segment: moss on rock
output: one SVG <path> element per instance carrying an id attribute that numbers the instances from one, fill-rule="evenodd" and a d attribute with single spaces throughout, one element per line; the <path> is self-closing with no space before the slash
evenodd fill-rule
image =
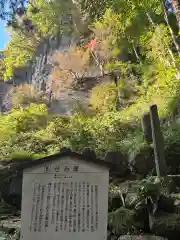
<path id="1" fill-rule="evenodd" d="M 124 207 L 118 208 L 115 212 L 109 213 L 108 220 L 108 226 L 109 230 L 115 234 L 117 236 L 123 235 L 129 233 L 137 233 L 141 230 L 144 230 L 146 227 L 146 222 L 144 217 L 144 213 L 140 212 L 141 211 L 130 210 Z"/>
<path id="2" fill-rule="evenodd" d="M 144 176 L 151 172 L 154 168 L 154 160 L 153 162 L 154 157 L 154 153 L 152 148 L 147 146 L 144 147 L 144 148 L 137 152 L 138 151 L 132 151 L 129 156 L 129 163 L 131 166 L 134 172 L 139 175 Z"/>
<path id="3" fill-rule="evenodd" d="M 150 216 L 150 228 L 152 232 L 156 235 L 163 236 L 161 237 L 166 237 L 170 240 L 178 240 L 180 235 L 180 216 L 179 214 L 163 212 L 158 212 L 156 215 L 152 216 Z"/>

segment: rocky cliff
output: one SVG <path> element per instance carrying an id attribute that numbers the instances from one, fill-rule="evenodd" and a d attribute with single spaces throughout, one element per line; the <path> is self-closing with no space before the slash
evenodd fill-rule
<path id="1" fill-rule="evenodd" d="M 28 83 L 33 85 L 39 90 L 45 91 L 47 95 L 51 95 L 51 80 L 50 76 L 53 68 L 54 67 L 52 59 L 53 55 L 58 52 L 64 51 L 78 42 L 79 38 L 74 34 L 66 35 L 52 36 L 41 41 L 36 50 L 35 55 L 32 60 L 30 65 L 21 67 L 14 69 L 14 73 L 13 77 L 6 82 L 2 82 L 0 86 L 0 95 L 1 93 L 0 102 L 1 108 L 3 112 L 8 110 L 12 107 L 10 95 L 10 90 L 15 86 Z M 73 105 L 77 102 L 83 102 L 88 104 L 88 94 L 91 89 L 97 84 L 103 81 L 108 81 L 110 80 L 109 76 L 102 77 L 99 69 L 95 65 L 87 72 L 77 89 L 66 89 L 60 90 L 55 98 L 52 98 L 50 106 L 50 111 L 56 113 L 69 115 L 71 111 Z"/>

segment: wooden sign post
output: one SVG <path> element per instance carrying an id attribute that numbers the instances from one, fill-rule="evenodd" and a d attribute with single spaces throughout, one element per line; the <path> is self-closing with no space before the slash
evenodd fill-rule
<path id="1" fill-rule="evenodd" d="M 155 164 L 157 176 L 166 176 L 167 172 L 167 167 L 165 162 L 164 149 L 164 141 L 160 126 L 160 121 L 159 119 L 157 105 L 152 105 L 149 110 L 151 110 L 149 112 L 144 114 L 142 117 L 142 127 L 145 137 L 145 138 L 149 145 L 150 144 L 152 143 L 153 144 L 155 160 Z"/>
<path id="2" fill-rule="evenodd" d="M 150 106 L 150 115 L 151 123 L 152 135 L 154 151 L 155 159 L 155 164 L 156 168 L 157 176 L 166 176 L 167 172 L 167 169 L 165 161 L 164 150 L 164 141 L 160 126 L 160 122 L 158 114 L 157 105 L 154 105 Z"/>

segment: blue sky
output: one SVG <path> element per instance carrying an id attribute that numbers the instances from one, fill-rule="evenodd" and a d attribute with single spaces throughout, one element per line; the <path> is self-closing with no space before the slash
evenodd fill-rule
<path id="1" fill-rule="evenodd" d="M 9 36 L 7 32 L 6 31 L 5 26 L 5 22 L 1 20 L 0 21 L 0 50 L 3 50 L 4 48 L 4 47 L 8 41 L 9 40 Z"/>

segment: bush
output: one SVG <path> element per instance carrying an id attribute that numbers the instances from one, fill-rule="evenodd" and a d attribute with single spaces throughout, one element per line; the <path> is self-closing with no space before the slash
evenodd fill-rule
<path id="1" fill-rule="evenodd" d="M 158 178 L 160 177 L 155 177 L 151 176 L 153 177 L 148 177 L 147 179 L 143 179 L 140 183 L 140 186 L 138 190 L 138 193 L 140 200 L 147 200 L 149 197 L 152 201 L 158 201 L 162 192 L 162 179 Z"/>
<path id="2" fill-rule="evenodd" d="M 28 105 L 31 103 L 43 103 L 47 104 L 48 103 L 48 99 L 44 92 L 43 91 L 39 91 L 33 86 L 28 84 L 24 84 L 19 86 L 18 86 L 13 89 L 11 93 L 12 102 L 13 106 L 17 107 L 20 105 Z"/>
<path id="3" fill-rule="evenodd" d="M 90 97 L 90 103 L 92 106 L 92 108 L 98 111 L 116 110 L 117 94 L 117 88 L 115 84 L 113 83 L 103 83 L 99 85 L 98 85 L 92 89 Z"/>

